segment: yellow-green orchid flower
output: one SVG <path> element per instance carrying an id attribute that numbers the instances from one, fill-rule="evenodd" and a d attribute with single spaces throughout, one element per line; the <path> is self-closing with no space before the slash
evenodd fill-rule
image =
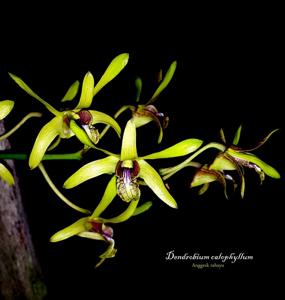
<path id="1" fill-rule="evenodd" d="M 12 110 L 14 106 L 14 101 L 10 100 L 4 100 L 0 101 L 0 121 L 4 119 Z M 14 180 L 13 176 L 9 170 L 3 165 L 5 164 L 0 163 L 0 178 L 6 182 L 10 186 L 14 184 Z"/>
<path id="2" fill-rule="evenodd" d="M 162 142 L 163 134 L 163 130 L 167 127 L 169 119 L 164 113 L 160 113 L 157 109 L 152 103 L 156 101 L 161 92 L 167 87 L 171 80 L 174 74 L 176 69 L 177 63 L 175 60 L 170 66 L 163 79 L 160 83 L 158 87 L 153 94 L 150 99 L 146 104 L 138 104 L 137 106 L 131 105 L 125 105 L 116 113 L 114 117 L 116 118 L 127 109 L 131 109 L 133 119 L 136 126 L 138 128 L 149 123 L 149 122 L 154 121 L 159 128 L 159 132 L 158 143 Z M 137 93 L 136 102 L 139 102 L 141 93 L 142 86 L 142 82 L 140 78 L 136 78 L 136 83 Z M 108 130 L 108 126 L 102 133 L 102 135 Z"/>
<path id="3" fill-rule="evenodd" d="M 180 142 L 171 147 L 155 153 L 141 157 L 138 157 L 136 143 L 136 126 L 134 120 L 132 119 L 127 122 L 123 135 L 121 151 L 121 155 L 111 155 L 105 158 L 91 162 L 85 165 L 67 179 L 63 186 L 66 188 L 72 188 L 88 180 L 103 174 L 115 174 L 109 184 L 111 189 L 117 191 L 106 199 L 107 206 L 118 193 L 121 199 L 127 202 L 136 201 L 140 198 L 139 179 L 143 180 L 161 200 L 171 207 L 176 208 L 177 204 L 166 188 L 160 176 L 157 172 L 146 160 L 151 159 L 169 158 L 183 156 L 193 152 L 200 147 L 203 142 L 198 139 L 188 139 Z"/>
<path id="4" fill-rule="evenodd" d="M 226 189 L 226 180 L 233 181 L 235 188 L 236 186 L 235 181 L 231 175 L 226 172 L 229 171 L 237 171 L 240 178 L 241 186 L 241 197 L 244 197 L 245 188 L 244 167 L 251 168 L 255 170 L 259 174 L 261 183 L 262 183 L 266 175 L 275 179 L 279 179 L 280 175 L 277 170 L 272 167 L 253 154 L 249 152 L 255 150 L 264 144 L 276 130 L 275 130 L 270 133 L 256 146 L 249 149 L 243 149 L 237 146 L 239 141 L 242 127 L 240 126 L 236 132 L 235 136 L 231 145 L 227 147 L 225 137 L 223 130 L 221 130 L 221 135 L 224 145 L 220 144 L 217 144 L 217 148 L 221 150 L 214 160 L 213 163 L 208 166 L 198 167 L 198 170 L 194 176 L 190 186 L 193 187 L 203 185 L 198 194 L 203 194 L 208 188 L 210 183 L 214 181 L 219 181 L 224 187 L 224 191 L 227 198 Z M 163 169 L 161 173 L 166 177 L 170 177 L 169 174 L 173 174 L 184 167 L 188 166 L 192 163 L 189 159 L 186 165 L 184 161 L 180 166 L 176 166 L 172 168 Z M 203 148 L 198 151 L 201 153 Z"/>
<path id="5" fill-rule="evenodd" d="M 113 237 L 113 229 L 109 226 L 105 225 L 99 218 L 95 218 L 91 219 L 90 217 L 85 217 L 80 219 L 71 225 L 61 230 L 53 235 L 50 239 L 51 242 L 58 242 L 66 239 L 75 235 L 95 240 L 100 240 L 105 242 L 109 244 L 107 250 L 98 257 L 102 258 L 96 266 L 97 267 L 102 264 L 105 259 L 114 257 L 116 253 L 115 244 Z"/>
<path id="6" fill-rule="evenodd" d="M 93 98 L 104 86 L 117 76 L 126 65 L 128 61 L 129 56 L 127 53 L 123 53 L 114 58 L 96 85 L 94 87 L 94 80 L 93 75 L 89 72 L 85 75 L 82 86 L 81 96 L 77 105 L 73 110 L 59 111 L 52 106 L 40 97 L 20 78 L 12 74 L 9 74 L 17 84 L 30 95 L 44 105 L 55 117 L 45 125 L 40 131 L 37 137 L 30 155 L 29 162 L 30 169 L 32 169 L 38 166 L 47 150 L 55 147 L 59 142 L 61 138 L 69 138 L 75 135 L 83 143 L 89 147 L 93 147 L 99 141 L 99 133 L 93 125 L 99 123 L 106 124 L 114 128 L 118 135 L 120 135 L 121 129 L 117 122 L 112 118 L 106 114 L 95 110 L 85 110 L 91 106 Z M 75 82 L 69 89 L 63 98 L 62 101 L 72 100 L 76 95 L 78 88 L 78 82 Z M 50 147 L 51 143 L 57 138 L 55 144 Z"/>
<path id="7" fill-rule="evenodd" d="M 147 202 L 137 208 L 138 201 L 131 201 L 127 208 L 124 212 L 117 216 L 109 219 L 105 219 L 98 216 L 99 211 L 103 213 L 102 203 L 105 203 L 105 199 L 107 195 L 113 192 L 110 188 L 112 186 L 109 184 L 104 194 L 100 203 L 91 216 L 82 218 L 77 221 L 71 225 L 59 231 L 53 235 L 50 239 L 51 242 L 59 242 L 76 235 L 78 236 L 95 240 L 101 240 L 107 242 L 109 245 L 107 249 L 104 253 L 99 256 L 102 259 L 96 264 L 96 268 L 103 263 L 105 259 L 114 257 L 117 251 L 114 246 L 115 246 L 115 242 L 113 238 L 113 229 L 106 223 L 120 223 L 125 221 L 131 217 L 142 213 L 148 210 L 151 206 L 151 202 Z"/>

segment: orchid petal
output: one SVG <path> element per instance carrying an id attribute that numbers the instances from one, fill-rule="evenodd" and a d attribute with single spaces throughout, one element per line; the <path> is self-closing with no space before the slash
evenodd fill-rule
<path id="1" fill-rule="evenodd" d="M 136 126 L 136 128 L 138 128 L 149 123 L 149 122 L 154 121 L 160 130 L 158 139 L 158 143 L 161 143 L 163 136 L 163 128 L 159 119 L 154 113 L 149 111 L 146 109 L 142 111 L 144 112 L 142 113 L 134 113 L 132 118 Z"/>
<path id="2" fill-rule="evenodd" d="M 1 179 L 7 183 L 7 184 L 11 186 L 15 184 L 13 176 L 11 173 L 1 162 L 0 164 L 0 178 L 3 178 Z"/>
<path id="3" fill-rule="evenodd" d="M 135 124 L 136 128 L 138 128 L 147 124 L 151 122 L 152 120 L 153 122 L 153 118 L 152 116 L 144 115 L 138 115 L 134 114 L 132 118 L 132 119 Z"/>
<path id="4" fill-rule="evenodd" d="M 140 200 L 134 200 L 130 202 L 127 208 L 124 212 L 117 216 L 109 219 L 103 219 L 104 223 L 119 223 L 123 222 L 127 220 L 131 217 L 132 217 L 136 209 L 137 205 L 139 201 Z"/>
<path id="5" fill-rule="evenodd" d="M 150 209 L 152 205 L 152 201 L 150 201 L 143 203 L 143 204 L 136 208 L 132 216 L 135 216 L 145 212 Z"/>
<path id="6" fill-rule="evenodd" d="M 114 58 L 111 62 L 97 84 L 95 86 L 93 90 L 93 96 L 95 96 L 101 89 L 118 75 L 124 68 L 127 64 L 128 63 L 129 55 L 128 53 L 123 53 Z"/>
<path id="7" fill-rule="evenodd" d="M 156 159 L 169 158 L 182 156 L 186 155 L 195 151 L 202 145 L 203 141 L 198 139 L 186 139 L 170 147 L 158 152 L 147 155 L 143 157 L 140 158 L 145 159 Z"/>
<path id="8" fill-rule="evenodd" d="M 111 174 L 115 172 L 115 168 L 118 161 L 119 161 L 118 158 L 112 156 L 108 156 L 108 157 L 91 162 L 87 164 L 82 167 L 67 179 L 64 184 L 64 188 L 69 189 L 74 187 L 90 179 L 94 178 L 103 174 Z"/>
<path id="9" fill-rule="evenodd" d="M 157 89 L 154 93 L 151 98 L 147 103 L 148 104 L 149 104 L 155 101 L 159 94 L 167 87 L 171 80 L 175 72 L 177 66 L 177 62 L 175 60 L 170 66 L 164 78 L 160 84 Z"/>
<path id="10" fill-rule="evenodd" d="M 220 137 L 223 143 L 226 144 L 226 140 L 224 132 L 222 128 L 220 130 Z"/>
<path id="11" fill-rule="evenodd" d="M 136 98 L 136 102 L 139 102 L 141 94 L 142 86 L 142 81 L 140 77 L 139 77 L 135 80 L 135 84 L 137 91 Z"/>
<path id="12" fill-rule="evenodd" d="M 224 156 L 224 153 L 221 153 L 216 157 L 214 161 L 211 165 L 209 169 L 212 170 L 220 171 L 227 170 L 236 170 L 236 167 L 231 160 Z"/>
<path id="13" fill-rule="evenodd" d="M 88 136 L 86 132 L 78 125 L 77 124 L 74 120 L 70 120 L 70 128 L 75 135 L 81 143 L 92 148 L 94 148 L 94 145 L 91 140 Z"/>
<path id="14" fill-rule="evenodd" d="M 22 79 L 11 73 L 9 73 L 10 77 L 27 93 L 31 96 L 36 99 L 44 105 L 50 112 L 56 116 L 62 115 L 61 114 L 61 113 L 48 103 L 36 94 Z"/>
<path id="15" fill-rule="evenodd" d="M 79 86 L 80 84 L 78 80 L 76 81 L 70 86 L 68 90 L 64 96 L 61 100 L 61 102 L 63 102 L 70 101 L 74 99 L 78 92 Z"/>
<path id="16" fill-rule="evenodd" d="M 213 182 L 218 180 L 216 172 L 212 172 L 207 170 L 201 169 L 203 170 L 198 170 L 194 176 L 193 180 L 192 181 L 190 186 L 191 188 L 208 183 Z"/>
<path id="17" fill-rule="evenodd" d="M 102 259 L 96 264 L 95 268 L 97 268 L 108 258 L 113 258 L 115 255 L 117 251 L 118 250 L 114 248 L 115 244 L 114 240 L 113 239 L 109 239 L 109 241 L 108 239 L 109 245 L 106 251 L 99 256 Z"/>
<path id="18" fill-rule="evenodd" d="M 31 169 L 33 169 L 38 166 L 42 159 L 49 146 L 52 142 L 60 133 L 60 129 L 62 125 L 62 117 L 60 116 L 56 116 L 58 117 L 55 117 L 44 126 L 40 131 L 37 137 L 31 152 L 29 159 L 29 165 Z"/>
<path id="19" fill-rule="evenodd" d="M 92 225 L 88 223 L 89 217 L 85 217 L 80 219 L 71 225 L 59 231 L 53 235 L 50 239 L 51 242 L 57 242 L 61 241 L 78 234 L 82 232 L 87 231 L 90 229 L 91 229 Z"/>
<path id="20" fill-rule="evenodd" d="M 12 110 L 14 106 L 14 101 L 10 100 L 2 100 L 4 101 L 0 101 L 0 120 L 3 120 Z"/>
<path id="21" fill-rule="evenodd" d="M 280 175 L 277 170 L 276 170 L 272 167 L 264 162 L 256 156 L 252 154 L 248 153 L 243 153 L 235 151 L 229 148 L 228 151 L 229 155 L 233 156 L 235 158 L 244 160 L 252 163 L 255 164 L 263 170 L 265 174 L 271 177 L 276 179 L 280 178 Z"/>
<path id="22" fill-rule="evenodd" d="M 81 108 L 79 109 L 91 107 L 89 106 L 91 105 L 93 98 L 94 79 L 94 78 L 91 72 L 87 72 L 83 80 L 82 89 L 80 99 L 78 104 L 76 108 Z"/>
<path id="23" fill-rule="evenodd" d="M 265 137 L 265 138 L 254 147 L 243 149 L 242 150 L 242 151 L 246 151 L 247 152 L 255 150 L 262 146 L 271 136 L 274 133 L 280 129 L 276 129 L 272 131 Z"/>
<path id="24" fill-rule="evenodd" d="M 204 184 L 203 185 L 200 189 L 199 188 L 198 195 L 203 195 L 208 189 L 210 185 L 209 183 L 206 183 Z"/>
<path id="25" fill-rule="evenodd" d="M 104 210 L 108 207 L 113 200 L 117 194 L 116 177 L 117 176 L 113 176 L 109 182 L 106 188 L 103 196 L 101 200 L 94 211 L 91 217 L 92 218 L 94 218 L 100 216 Z"/>
<path id="26" fill-rule="evenodd" d="M 114 129 L 119 137 L 120 137 L 121 133 L 121 129 L 119 125 L 113 118 L 106 114 L 95 110 L 89 110 L 89 114 L 90 112 L 92 116 L 92 124 L 102 123 L 110 126 Z"/>
<path id="27" fill-rule="evenodd" d="M 143 160 L 139 160 L 138 163 L 139 161 L 140 170 L 139 177 L 143 179 L 145 182 L 161 200 L 171 207 L 173 208 L 177 208 L 177 204 L 173 197 L 170 194 L 166 188 L 160 176 L 153 167 Z"/>
<path id="28" fill-rule="evenodd" d="M 137 153 L 136 142 L 136 127 L 132 119 L 128 121 L 125 128 L 122 140 L 121 155 L 121 160 L 133 160 L 137 158 L 138 157 Z"/>
<path id="29" fill-rule="evenodd" d="M 59 145 L 61 141 L 61 137 L 59 135 L 56 140 L 51 144 L 47 150 L 48 151 L 50 151 L 54 149 Z"/>
<path id="30" fill-rule="evenodd" d="M 84 231 L 85 232 L 81 232 L 77 234 L 78 236 L 90 239 L 96 240 L 100 240 L 105 241 L 105 238 L 102 236 L 103 235 L 96 232 Z"/>
<path id="31" fill-rule="evenodd" d="M 237 130 L 236 132 L 232 143 L 234 144 L 232 145 L 237 145 L 239 143 L 241 131 L 242 129 L 242 125 L 240 125 Z"/>

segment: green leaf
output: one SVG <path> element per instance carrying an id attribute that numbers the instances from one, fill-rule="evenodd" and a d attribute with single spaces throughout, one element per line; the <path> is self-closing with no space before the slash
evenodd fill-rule
<path id="1" fill-rule="evenodd" d="M 50 242 L 57 242 L 61 241 L 78 234 L 82 232 L 87 231 L 90 229 L 91 229 L 92 225 L 88 223 L 89 217 L 85 217 L 80 219 L 71 225 L 61 230 L 56 233 L 50 238 Z"/>
<path id="2" fill-rule="evenodd" d="M 173 208 L 177 208 L 177 204 L 173 197 L 170 194 L 166 188 L 160 176 L 153 167 L 143 160 L 138 160 L 139 166 L 140 166 L 140 170 L 139 177 L 143 179 L 145 182 L 160 199 L 168 205 Z"/>
<path id="3" fill-rule="evenodd" d="M 121 155 L 121 160 L 133 160 L 137 158 L 138 157 L 137 153 L 136 140 L 136 127 L 132 119 L 128 121 L 125 128 L 122 140 Z"/>
<path id="4" fill-rule="evenodd" d="M 67 179 L 64 184 L 64 188 L 69 189 L 74 187 L 90 179 L 94 178 L 103 174 L 111 174 L 115 172 L 116 164 L 118 163 L 119 159 L 115 157 L 111 156 L 108 156 L 108 157 L 91 162 L 87 164 L 82 167 Z"/>
<path id="5" fill-rule="evenodd" d="M 132 216 L 135 216 L 143 213 L 150 209 L 152 205 L 152 201 L 150 201 L 143 203 L 143 204 L 136 208 Z"/>
<path id="6" fill-rule="evenodd" d="M 240 138 L 241 131 L 242 129 L 242 125 L 240 125 L 237 130 L 236 132 L 232 143 L 234 144 L 232 145 L 238 145 Z"/>
<path id="7" fill-rule="evenodd" d="M 61 116 L 59 117 L 55 117 L 44 126 L 40 131 L 37 137 L 31 152 L 29 159 L 29 165 L 31 169 L 33 169 L 38 166 L 48 148 L 53 141 L 60 133 L 60 129 L 62 125 L 62 118 Z"/>
<path id="8" fill-rule="evenodd" d="M 272 167 L 264 162 L 256 156 L 252 154 L 248 153 L 244 153 L 238 152 L 230 148 L 228 150 L 228 154 L 234 157 L 235 158 L 241 159 L 252 163 L 257 165 L 258 167 L 262 169 L 265 174 L 273 178 L 278 179 L 280 178 L 280 175 L 277 170 L 276 170 Z"/>
<path id="9" fill-rule="evenodd" d="M 140 158 L 145 159 L 153 159 L 170 158 L 182 156 L 186 155 L 195 151 L 202 145 L 203 141 L 198 139 L 186 139 L 170 147 L 158 152 L 147 155 Z"/>
<path id="10" fill-rule="evenodd" d="M 117 176 L 113 176 L 109 182 L 106 188 L 103 196 L 101 200 L 94 211 L 91 217 L 92 218 L 99 217 L 102 213 L 110 204 L 113 200 L 117 194 L 116 177 Z"/>
<path id="11" fill-rule="evenodd" d="M 120 137 L 121 133 L 121 129 L 119 125 L 113 118 L 106 114 L 98 111 L 93 110 L 89 110 L 92 116 L 92 124 L 102 123 L 110 126 L 114 129 L 119 137 Z"/>
<path id="12" fill-rule="evenodd" d="M 0 164 L 0 179 L 1 177 L 3 181 L 4 180 L 7 184 L 11 186 L 14 185 L 14 180 L 13 176 L 9 170 L 1 163 Z"/>
<path id="13" fill-rule="evenodd" d="M 74 120 L 70 120 L 70 125 L 69 123 L 70 128 L 75 135 L 81 143 L 92 148 L 94 148 L 94 144 L 92 142 L 85 131 L 79 125 L 78 126 Z"/>
<path id="14" fill-rule="evenodd" d="M 4 101 L 0 101 L 0 120 L 3 120 L 12 110 L 14 106 L 14 101 L 10 100 L 2 100 Z"/>
<path id="15" fill-rule="evenodd" d="M 175 72 L 177 66 L 177 62 L 175 60 L 170 66 L 164 78 L 160 84 L 157 89 L 154 93 L 151 98 L 147 103 L 148 104 L 149 104 L 155 101 L 159 94 L 167 87 L 171 80 Z"/>
<path id="16" fill-rule="evenodd" d="M 80 109 L 84 108 L 88 108 L 92 104 L 93 96 L 94 80 L 93 76 L 91 72 L 87 72 L 83 80 L 82 89 L 80 99 L 78 104 L 76 108 L 80 108 Z"/>
<path id="17" fill-rule="evenodd" d="M 50 112 L 56 116 L 62 115 L 60 114 L 62 113 L 57 110 L 47 102 L 37 95 L 22 79 L 11 73 L 9 73 L 10 77 L 26 92 L 31 96 L 43 104 Z"/>
<path id="18" fill-rule="evenodd" d="M 69 88 L 65 95 L 61 100 L 61 102 L 63 102 L 70 101 L 74 99 L 78 92 L 79 86 L 80 84 L 78 80 L 74 82 Z"/>
<path id="19" fill-rule="evenodd" d="M 99 81 L 95 86 L 93 92 L 93 96 L 95 96 L 101 89 L 118 75 L 124 68 L 127 64 L 128 63 L 129 55 L 128 53 L 123 53 L 114 58 L 109 65 Z"/>
<path id="20" fill-rule="evenodd" d="M 124 212 L 117 216 L 109 219 L 103 219 L 104 223 L 120 223 L 125 221 L 129 219 L 134 213 L 136 209 L 137 205 L 139 201 L 140 200 L 134 200 L 130 202 L 127 208 Z"/>

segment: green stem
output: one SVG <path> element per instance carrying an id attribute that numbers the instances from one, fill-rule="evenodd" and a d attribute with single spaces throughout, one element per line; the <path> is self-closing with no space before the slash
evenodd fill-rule
<path id="1" fill-rule="evenodd" d="M 190 162 L 196 157 L 206 150 L 210 148 L 214 148 L 219 150 L 221 151 L 225 151 L 226 147 L 223 145 L 219 143 L 215 143 L 213 142 L 206 145 L 197 151 L 192 155 L 184 161 L 176 166 L 169 168 L 161 169 L 160 172 L 161 175 L 166 175 L 162 177 L 165 181 L 167 179 L 176 173 L 183 168 L 189 165 Z"/>
<path id="2" fill-rule="evenodd" d="M 74 153 L 56 154 L 45 154 L 43 158 L 43 160 L 81 160 L 82 158 L 82 152 L 81 150 Z M 29 158 L 29 154 L 17 153 L 0 153 L 0 159 L 4 159 L 21 160 L 26 160 Z"/>
<path id="3" fill-rule="evenodd" d="M 80 207 L 76 205 L 66 198 L 58 189 L 54 184 L 47 173 L 42 163 L 40 163 L 39 166 L 38 166 L 46 181 L 57 196 L 64 202 L 69 206 L 74 209 L 85 214 L 90 214 L 92 213 L 88 210 Z"/>
<path id="4" fill-rule="evenodd" d="M 1 141 L 8 138 L 10 136 L 16 131 L 29 119 L 33 117 L 41 117 L 42 115 L 41 113 L 37 112 L 32 112 L 28 114 L 17 124 L 17 125 L 5 134 L 1 136 L 0 137 L 0 141 Z"/>

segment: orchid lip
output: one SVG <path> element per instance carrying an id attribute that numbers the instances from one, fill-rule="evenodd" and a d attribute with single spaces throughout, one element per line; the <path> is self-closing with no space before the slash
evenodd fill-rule
<path id="1" fill-rule="evenodd" d="M 140 196 L 139 184 L 137 181 L 137 177 L 139 173 L 140 169 L 138 162 L 135 160 L 127 160 L 123 161 L 119 161 L 116 168 L 117 184 L 117 192 L 120 198 L 124 201 L 129 202 L 134 200 L 138 200 Z"/>

